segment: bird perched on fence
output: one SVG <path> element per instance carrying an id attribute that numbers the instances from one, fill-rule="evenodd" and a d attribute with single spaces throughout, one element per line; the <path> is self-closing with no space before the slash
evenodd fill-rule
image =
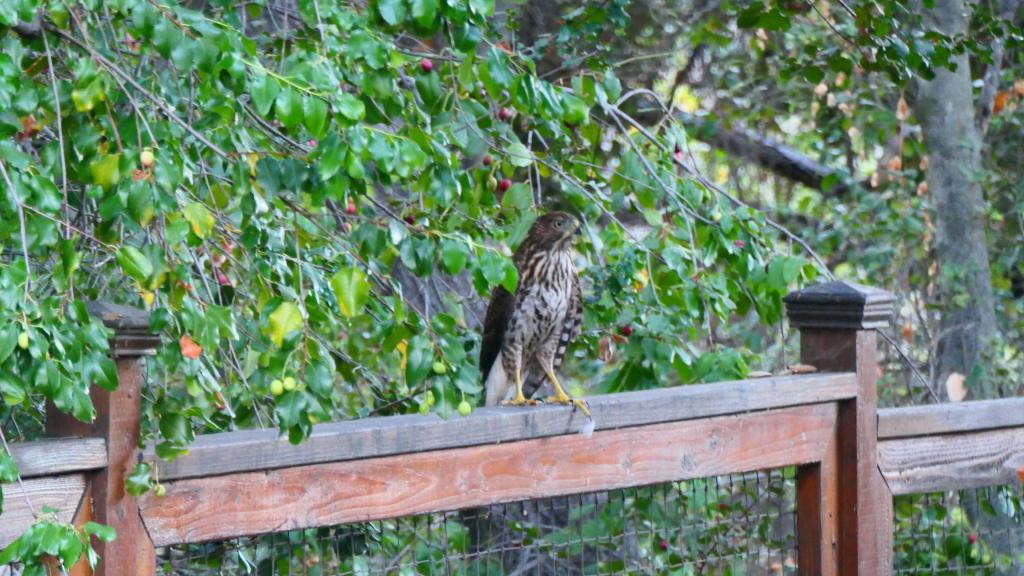
<path id="1" fill-rule="evenodd" d="M 570 398 L 559 382 L 556 374 L 563 360 L 568 344 L 579 334 L 582 320 L 582 297 L 579 279 L 573 263 L 572 253 L 574 240 L 581 233 L 581 224 L 572 216 L 563 212 L 551 212 L 538 217 L 512 258 L 520 278 L 514 295 L 499 285 L 492 292 L 484 320 L 480 365 L 486 393 L 486 405 L 494 406 L 505 398 L 514 384 L 514 396 L 504 402 L 511 405 L 525 405 L 547 377 L 556 394 L 545 401 L 570 405 L 580 409 L 589 417 L 589 409 L 583 400 Z"/>

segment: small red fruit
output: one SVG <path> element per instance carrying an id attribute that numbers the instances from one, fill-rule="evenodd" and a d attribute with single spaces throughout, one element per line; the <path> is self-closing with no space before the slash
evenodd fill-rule
<path id="1" fill-rule="evenodd" d="M 740 248 L 744 248 L 746 244 L 743 240 L 738 239 L 734 241 L 734 245 Z"/>
<path id="2" fill-rule="evenodd" d="M 416 221 L 414 216 L 410 214 L 403 216 L 403 219 L 406 223 L 410 225 L 414 225 Z"/>
<path id="3" fill-rule="evenodd" d="M 633 330 L 631 326 L 632 325 L 626 325 L 621 327 L 620 332 L 623 336 L 630 337 L 633 331 Z"/>
<path id="4" fill-rule="evenodd" d="M 307 144 L 312 148 L 316 148 L 318 144 L 317 140 L 315 139 L 310 139 Z"/>
<path id="5" fill-rule="evenodd" d="M 666 551 L 668 548 L 668 543 L 666 539 L 663 538 L 658 541 L 658 546 L 661 551 Z"/>
<path id="6" fill-rule="evenodd" d="M 974 532 L 968 535 L 968 540 L 970 544 L 975 544 L 977 540 L 977 536 Z"/>
<path id="7" fill-rule="evenodd" d="M 346 209 L 347 214 L 351 215 L 355 215 L 357 213 L 357 209 L 356 205 L 354 201 L 350 199 L 348 202 Z"/>
<path id="8" fill-rule="evenodd" d="M 226 286 L 230 285 L 230 280 L 226 274 L 222 272 L 221 272 L 218 277 L 218 281 L 221 286 Z"/>
<path id="9" fill-rule="evenodd" d="M 502 108 L 499 110 L 498 115 L 499 120 L 503 121 L 507 121 L 512 115 L 512 111 L 508 108 Z"/>
<path id="10" fill-rule="evenodd" d="M 432 61 L 424 57 L 419 64 L 420 68 L 424 73 L 428 73 L 432 72 L 434 66 Z"/>
<path id="11" fill-rule="evenodd" d="M 483 157 L 482 162 L 483 166 L 489 166 L 492 164 L 493 160 L 492 156 L 488 154 Z"/>
<path id="12" fill-rule="evenodd" d="M 497 188 L 499 192 L 503 193 L 507 191 L 512 185 L 512 181 L 507 178 L 503 178 L 498 184 Z"/>

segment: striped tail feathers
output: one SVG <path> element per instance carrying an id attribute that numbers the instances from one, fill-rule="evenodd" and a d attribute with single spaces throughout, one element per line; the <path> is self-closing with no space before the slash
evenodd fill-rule
<path id="1" fill-rule="evenodd" d="M 484 385 L 486 394 L 485 399 L 485 406 L 496 406 L 507 396 L 512 384 L 503 366 L 503 353 L 499 352 L 492 365 Z"/>

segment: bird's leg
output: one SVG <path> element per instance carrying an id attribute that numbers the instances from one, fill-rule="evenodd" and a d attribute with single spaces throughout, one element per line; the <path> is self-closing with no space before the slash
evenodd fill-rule
<path id="1" fill-rule="evenodd" d="M 547 398 L 545 401 L 549 403 L 554 403 L 572 405 L 574 409 L 580 409 L 584 415 L 591 419 L 589 408 L 585 400 L 577 398 L 573 398 L 567 394 L 560 384 L 554 372 L 551 368 L 545 368 L 546 373 L 554 388 L 555 392 L 555 396 Z"/>
<path id="2" fill-rule="evenodd" d="M 515 396 L 511 399 L 503 402 L 504 405 L 523 406 L 530 403 L 526 397 L 524 396 L 522 384 L 521 370 L 517 366 L 515 370 L 515 390 L 516 388 Z"/>

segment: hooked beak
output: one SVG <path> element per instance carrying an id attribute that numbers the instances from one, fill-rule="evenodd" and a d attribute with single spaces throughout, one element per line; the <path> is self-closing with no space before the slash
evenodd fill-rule
<path id="1" fill-rule="evenodd" d="M 583 231 L 583 227 L 582 225 L 578 225 L 574 233 L 574 235 L 578 237 L 582 235 Z"/>

